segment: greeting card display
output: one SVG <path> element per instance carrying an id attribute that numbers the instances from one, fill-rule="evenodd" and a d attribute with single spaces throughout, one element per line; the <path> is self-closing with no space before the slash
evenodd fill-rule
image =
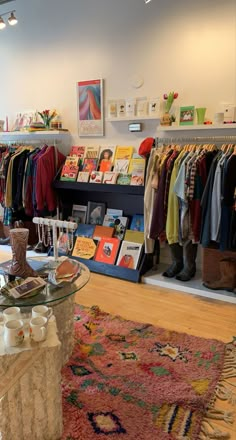
<path id="1" fill-rule="evenodd" d="M 77 179 L 77 182 L 83 183 L 87 183 L 89 181 L 90 173 L 87 171 L 79 171 Z"/>
<path id="2" fill-rule="evenodd" d="M 89 183 L 90 182 L 91 183 L 102 183 L 103 177 L 103 172 L 99 171 L 92 171 L 90 175 Z"/>
<path id="3" fill-rule="evenodd" d="M 79 167 L 74 165 L 70 166 L 71 165 L 63 165 L 63 167 L 61 173 L 60 180 L 65 181 L 76 181 L 77 176 L 79 169 Z"/>
<path id="4" fill-rule="evenodd" d="M 118 174 L 117 172 L 105 172 L 104 174 L 103 183 L 106 184 L 115 184 L 117 180 Z"/>

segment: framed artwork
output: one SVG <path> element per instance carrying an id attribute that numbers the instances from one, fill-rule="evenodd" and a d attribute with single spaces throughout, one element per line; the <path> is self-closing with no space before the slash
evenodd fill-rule
<path id="1" fill-rule="evenodd" d="M 103 79 L 98 79 L 94 80 L 81 81 L 77 83 L 77 95 L 78 117 L 78 121 L 79 135 L 84 137 L 99 136 L 104 136 L 104 125 L 103 102 Z"/>
<path id="2" fill-rule="evenodd" d="M 194 111 L 195 107 L 193 106 L 187 106 L 183 107 L 180 107 L 180 120 L 179 124 L 182 125 L 193 125 L 194 121 Z"/>

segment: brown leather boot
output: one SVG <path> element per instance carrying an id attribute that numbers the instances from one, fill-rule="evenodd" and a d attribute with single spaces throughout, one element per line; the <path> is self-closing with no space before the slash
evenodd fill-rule
<path id="1" fill-rule="evenodd" d="M 29 265 L 26 260 L 26 252 L 28 241 L 29 230 L 24 228 L 10 229 L 10 242 L 12 249 L 12 261 L 9 267 L 8 273 L 13 276 L 21 277 L 22 278 L 26 278 L 30 276 L 33 277 L 37 277 L 38 275 Z"/>
<path id="2" fill-rule="evenodd" d="M 236 259 L 232 258 L 225 258 L 220 261 L 220 272 L 221 278 L 218 280 L 204 283 L 204 286 L 210 289 L 217 290 L 226 290 L 233 291 L 236 287 Z"/>

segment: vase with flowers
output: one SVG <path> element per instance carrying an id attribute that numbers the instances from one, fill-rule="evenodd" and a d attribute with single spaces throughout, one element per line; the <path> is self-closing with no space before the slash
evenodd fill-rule
<path id="1" fill-rule="evenodd" d="M 42 118 L 45 129 L 50 129 L 50 125 L 52 120 L 54 119 L 57 114 L 55 110 L 51 111 L 47 109 L 48 110 L 43 110 L 42 112 L 38 112 L 39 116 Z"/>
<path id="2" fill-rule="evenodd" d="M 165 103 L 165 112 L 161 119 L 161 125 L 169 126 L 173 123 L 171 122 L 175 122 L 175 116 L 171 114 L 170 115 L 170 110 L 175 99 L 177 99 L 178 95 L 179 94 L 175 92 L 171 92 L 168 94 L 164 94 L 163 97 L 166 102 Z"/>

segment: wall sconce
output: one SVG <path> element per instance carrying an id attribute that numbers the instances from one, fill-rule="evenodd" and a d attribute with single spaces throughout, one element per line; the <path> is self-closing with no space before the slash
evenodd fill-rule
<path id="1" fill-rule="evenodd" d="M 10 14 L 9 18 L 8 19 L 8 24 L 12 26 L 14 26 L 18 21 L 14 14 L 15 10 L 11 11 L 9 11 L 0 15 L 0 30 L 4 29 L 6 27 L 6 23 L 4 21 L 2 17 L 6 15 Z"/>

